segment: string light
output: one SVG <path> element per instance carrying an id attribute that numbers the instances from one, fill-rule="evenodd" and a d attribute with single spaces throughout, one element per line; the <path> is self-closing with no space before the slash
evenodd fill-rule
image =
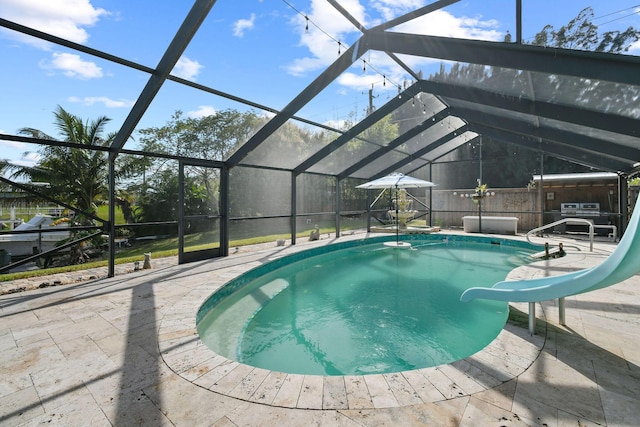
<path id="1" fill-rule="evenodd" d="M 306 14 L 299 10 L 286 0 L 282 0 L 286 5 L 305 19 L 305 33 L 308 33 L 309 29 L 309 24 L 313 25 L 317 29 L 329 38 L 337 43 L 338 47 L 338 55 L 342 55 L 342 47 L 349 48 L 349 46 L 331 35 L 319 26 Z M 367 65 L 368 65 L 370 72 L 375 72 L 383 77 L 383 86 L 386 86 L 387 79 L 392 85 L 397 86 L 399 93 L 403 87 L 392 80 L 387 78 L 386 74 L 375 68 L 371 63 L 371 61 L 367 64 L 367 59 L 362 59 L 363 63 L 363 73 L 367 73 Z M 426 114 L 426 104 L 419 99 L 417 100 L 422 106 L 423 110 L 423 114 Z M 415 96 L 412 96 L 412 106 L 415 106 Z M 399 94 L 398 98 L 401 99 L 403 95 Z M 435 116 L 431 119 L 435 122 Z M 433 111 L 431 115 L 436 115 Z M 440 125 L 443 125 L 442 121 Z"/>
<path id="2" fill-rule="evenodd" d="M 282 0 L 286 5 L 297 13 L 305 19 L 305 32 L 308 32 L 310 23 L 312 25 L 329 38 L 339 44 L 339 49 L 340 49 L 341 42 L 331 35 L 324 30 L 319 26 L 306 14 L 299 10 L 294 6 L 286 0 Z M 339 55 L 341 53 L 339 50 Z"/>
<path id="3" fill-rule="evenodd" d="M 286 0 L 282 0 L 286 5 L 297 13 L 305 19 L 305 32 L 307 32 L 309 28 L 309 24 L 313 25 L 317 29 L 324 34 L 329 38 L 337 43 L 338 47 L 338 55 L 341 55 L 343 45 L 347 50 L 349 46 L 341 41 L 337 39 L 323 29 L 318 25 L 306 14 L 299 10 L 288 1 Z M 391 80 L 386 78 L 385 74 L 373 67 L 369 60 L 368 66 L 370 70 L 375 72 L 383 77 L 385 82 L 388 80 L 396 86 L 401 87 Z M 363 58 L 363 72 L 366 72 L 367 68 L 367 60 Z"/>

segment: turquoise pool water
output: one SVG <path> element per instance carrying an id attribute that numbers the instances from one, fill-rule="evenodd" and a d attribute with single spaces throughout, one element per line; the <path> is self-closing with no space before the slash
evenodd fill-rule
<path id="1" fill-rule="evenodd" d="M 203 341 L 218 354 L 242 363 L 271 370 L 301 374 L 338 375 L 389 373 L 440 365 L 467 357 L 482 349 L 496 337 L 505 324 L 508 314 L 508 303 L 482 300 L 465 303 L 458 301 L 462 291 L 473 286 L 490 286 L 506 277 L 510 270 L 529 261 L 528 257 L 533 251 L 530 246 L 516 246 L 499 239 L 456 239 L 439 235 L 434 239 L 411 240 L 411 250 L 386 247 L 380 242 L 298 254 L 261 267 L 242 276 L 224 287 L 205 302 L 198 315 L 198 331 Z"/>

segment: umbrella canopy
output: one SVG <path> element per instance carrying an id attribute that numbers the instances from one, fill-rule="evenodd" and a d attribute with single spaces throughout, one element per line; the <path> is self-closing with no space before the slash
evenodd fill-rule
<path id="1" fill-rule="evenodd" d="M 386 176 L 366 183 L 358 186 L 355 188 L 368 189 L 399 189 L 414 188 L 431 187 L 436 186 L 436 184 L 399 173 L 393 173 Z M 398 203 L 395 203 L 395 209 L 396 213 L 395 217 L 396 223 L 396 242 L 385 242 L 385 246 L 404 247 L 411 247 L 411 244 L 404 242 L 399 242 L 399 226 Z"/>
<path id="2" fill-rule="evenodd" d="M 401 188 L 419 188 L 436 186 L 436 184 L 399 173 L 394 173 L 358 186 L 355 188 L 368 189 L 372 189 Z"/>

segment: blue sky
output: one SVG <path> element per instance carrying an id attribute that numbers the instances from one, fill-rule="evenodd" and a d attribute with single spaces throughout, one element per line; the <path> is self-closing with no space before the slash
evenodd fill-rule
<path id="1" fill-rule="evenodd" d="M 356 41 L 361 34 L 325 0 L 218 0 L 204 23 L 174 70 L 173 74 L 276 109 L 281 109 L 338 57 L 338 52 Z M 53 111 L 58 105 L 86 120 L 106 116 L 112 119 L 107 130 L 117 132 L 148 78 L 146 74 L 0 28 L 0 87 L 2 95 L 0 106 L 0 133 L 15 134 L 21 127 L 33 127 L 58 137 L 53 124 Z M 188 1 L 164 0 L 0 0 L 0 17 L 51 33 L 150 67 L 155 67 L 193 3 Z M 408 76 L 384 54 L 371 52 L 363 57 L 369 65 L 365 71 L 360 61 L 344 73 L 319 96 L 302 110 L 299 115 L 318 122 L 336 124 L 348 117 L 362 118 L 367 105 L 369 88 L 373 87 L 377 105 L 383 103 Z M 515 35 L 515 0 L 467 0 L 407 23 L 397 31 L 487 40 L 502 40 L 508 30 Z M 601 31 L 623 30 L 630 26 L 640 27 L 640 0 L 576 1 L 523 0 L 523 38 L 528 40 L 547 23 L 559 28 L 585 7 L 592 6 Z M 194 118 L 226 108 L 249 109 L 241 104 L 166 82 L 137 128 L 162 126 L 177 109 Z M 339 0 L 340 4 L 368 28 L 429 3 L 421 0 Z M 35 153 L 23 155 L 36 147 L 0 140 L 0 156 L 22 164 L 32 164 L 38 158 Z M 406 63 L 427 75 L 439 68 L 439 62 L 412 57 L 402 57 Z M 630 54 L 639 55 L 639 46 L 631 46 Z M 128 149 L 135 147 L 135 139 L 127 144 Z"/>

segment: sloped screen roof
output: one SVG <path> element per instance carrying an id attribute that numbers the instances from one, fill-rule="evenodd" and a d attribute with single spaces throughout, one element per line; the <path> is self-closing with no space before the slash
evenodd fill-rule
<path id="1" fill-rule="evenodd" d="M 132 146 L 136 129 L 145 115 L 158 109 L 157 105 L 172 100 L 178 102 L 183 93 L 195 93 L 204 100 L 213 97 L 241 110 L 255 109 L 264 113 L 263 121 L 251 136 L 223 158 L 209 159 L 231 167 L 245 165 L 330 175 L 340 178 L 372 178 L 394 171 L 412 170 L 431 163 L 483 134 L 496 140 L 518 144 L 578 163 L 607 171 L 629 173 L 640 160 L 640 107 L 640 60 L 637 56 L 588 52 L 493 41 L 461 39 L 404 33 L 403 24 L 450 6 L 457 1 L 437 1 L 380 25 L 367 28 L 337 1 L 329 1 L 336 11 L 363 33 L 350 44 L 339 42 L 337 58 L 306 85 L 299 80 L 277 90 L 282 92 L 282 107 L 263 105 L 260 92 L 271 83 L 258 67 L 237 68 L 238 79 L 246 83 L 234 93 L 227 90 L 228 82 L 218 83 L 214 75 L 204 83 L 197 83 L 176 74 L 176 63 L 194 46 L 207 43 L 205 36 L 217 27 L 215 8 L 229 8 L 233 3 L 199 0 L 188 10 L 176 10 L 173 23 L 156 27 L 150 48 L 161 58 L 153 68 L 125 58 L 124 53 L 102 51 L 5 19 L 0 19 L 0 26 L 29 37 L 55 44 L 121 68 L 118 78 L 130 78 L 138 81 L 139 92 L 128 94 L 135 101 L 119 126 L 118 134 L 109 150 L 113 157 Z M 338 82 L 351 78 L 355 63 L 366 68 L 371 54 L 382 55 L 404 70 L 406 80 L 394 83 L 384 75 L 374 84 L 393 85 L 395 89 L 363 116 L 347 118 L 343 112 L 332 122 L 309 119 L 304 114 L 311 106 L 330 100 L 339 88 Z M 475 67 L 479 77 L 434 74 L 427 79 L 409 65 L 413 56 Z M 395 114 L 396 134 L 380 131 L 390 114 Z M 5 133 L 1 139 L 36 142 Z M 185 17 L 181 23 L 176 18 L 181 12 Z M 224 58 L 218 58 L 220 67 L 225 67 Z M 5 58 L 5 64 L 13 63 L 11 58 Z M 269 50 L 275 54 L 277 46 Z"/>

